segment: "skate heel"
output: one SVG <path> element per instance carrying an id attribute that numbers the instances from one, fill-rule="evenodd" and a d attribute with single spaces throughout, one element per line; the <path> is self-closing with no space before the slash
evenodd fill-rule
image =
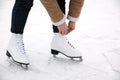
<path id="1" fill-rule="evenodd" d="M 51 49 L 51 54 L 56 55 L 58 55 L 59 51 Z"/>
<path id="2" fill-rule="evenodd" d="M 10 59 L 11 55 L 7 50 L 6 55 L 6 57 L 7 55 Z"/>

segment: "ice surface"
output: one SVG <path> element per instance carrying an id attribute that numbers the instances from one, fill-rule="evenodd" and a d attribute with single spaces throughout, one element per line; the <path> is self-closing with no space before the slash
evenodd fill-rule
<path id="1" fill-rule="evenodd" d="M 39 1 L 40 0 L 35 0 L 34 2 L 34 6 L 33 6 L 28 18 L 24 33 L 24 37 L 25 47 L 27 52 L 29 56 L 30 62 L 29 70 L 26 70 L 28 71 L 22 69 L 18 66 L 9 63 L 5 55 L 8 42 L 11 34 L 10 31 L 11 13 L 14 2 L 13 0 L 1 0 L 0 3 L 0 80 L 120 80 L 120 8 L 120 1 L 118 0 L 85 0 L 85 2 L 80 18 L 79 22 L 77 22 L 77 26 L 75 30 L 76 31 L 74 31 L 68 35 L 68 38 L 73 45 L 82 52 L 84 60 L 82 63 L 76 62 L 69 59 L 61 55 L 54 59 L 50 53 L 50 43 L 52 39 L 53 35 L 52 30 L 51 23 L 50 19 L 45 10 Z"/>

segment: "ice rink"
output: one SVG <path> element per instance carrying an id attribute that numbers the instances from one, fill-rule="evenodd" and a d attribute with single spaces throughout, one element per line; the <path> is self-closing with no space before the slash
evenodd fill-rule
<path id="1" fill-rule="evenodd" d="M 57 58 L 54 58 L 50 53 L 50 44 L 53 36 L 52 29 L 51 25 L 52 25 L 51 21 L 46 11 L 42 5 L 39 0 L 34 0 L 34 5 L 32 8 L 27 21 L 24 32 L 24 40 L 26 52 L 27 52 L 30 60 L 30 63 L 29 70 L 24 70 L 14 64 L 8 62 L 6 55 L 6 51 L 9 39 L 11 35 L 10 31 L 11 21 L 11 16 L 12 8 L 14 4 L 14 0 L 0 0 L 0 80 L 120 80 L 120 0 L 85 0 L 85 1 L 79 21 L 77 23 L 76 28 L 73 32 L 68 35 L 67 36 L 69 40 L 83 55 L 83 57 L 84 61 L 80 63 L 80 62 L 73 61 L 59 54 Z M 68 8 L 67 5 L 69 4 L 66 4 L 66 8 Z M 70 0 L 66 0 L 67 3 Z M 69 10 L 67 9 L 66 13 Z"/>

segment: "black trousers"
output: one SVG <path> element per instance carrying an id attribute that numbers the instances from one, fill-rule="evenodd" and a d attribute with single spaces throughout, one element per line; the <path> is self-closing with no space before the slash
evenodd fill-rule
<path id="1" fill-rule="evenodd" d="M 24 29 L 26 22 L 28 16 L 32 6 L 33 6 L 33 0 L 16 0 L 12 11 L 12 15 L 11 26 L 11 32 L 14 33 L 19 34 L 23 34 L 24 33 Z M 64 14 L 65 14 L 65 0 L 57 0 L 58 3 L 60 7 Z M 58 33 L 59 32 L 57 26 L 54 26 L 53 24 L 53 31 L 54 33 Z"/>

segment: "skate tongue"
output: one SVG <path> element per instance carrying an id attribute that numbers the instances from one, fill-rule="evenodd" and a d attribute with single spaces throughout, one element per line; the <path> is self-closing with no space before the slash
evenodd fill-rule
<path id="1" fill-rule="evenodd" d="M 54 33 L 54 36 L 59 37 L 66 37 L 66 35 L 63 35 L 59 33 Z"/>
<path id="2" fill-rule="evenodd" d="M 22 35 L 18 35 L 17 38 L 17 44 L 19 49 L 22 54 L 25 54 L 24 44 L 23 40 L 23 36 Z"/>
<path id="3" fill-rule="evenodd" d="M 69 42 L 67 38 L 66 39 L 67 43 L 70 47 L 75 49 L 75 47 Z"/>
<path id="4" fill-rule="evenodd" d="M 68 40 L 68 43 L 71 47 L 75 49 L 75 48 Z"/>
<path id="5" fill-rule="evenodd" d="M 57 38 L 61 38 L 62 39 L 66 42 L 67 42 L 67 43 L 71 48 L 75 48 L 68 40 L 66 36 L 67 35 L 63 35 L 59 33 L 54 33 L 54 34 Z"/>

